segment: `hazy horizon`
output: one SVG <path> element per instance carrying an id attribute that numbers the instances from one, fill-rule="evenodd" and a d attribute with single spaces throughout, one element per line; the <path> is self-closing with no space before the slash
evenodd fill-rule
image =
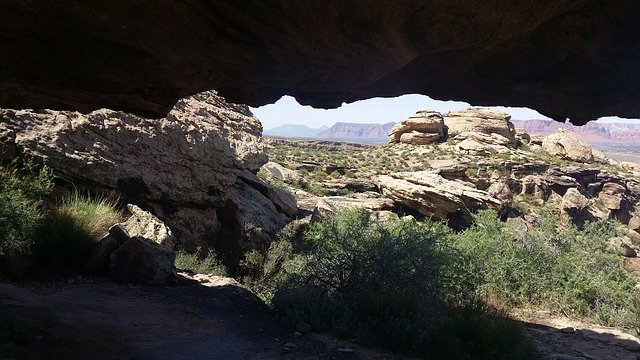
<path id="1" fill-rule="evenodd" d="M 275 103 L 256 108 L 250 109 L 262 123 L 265 130 L 272 129 L 280 125 L 297 124 L 305 125 L 311 128 L 319 128 L 323 126 L 331 126 L 337 122 L 360 123 L 384 123 L 401 121 L 417 111 L 424 110 L 433 110 L 441 112 L 445 112 L 467 108 L 473 106 L 468 103 L 457 101 L 447 101 L 435 100 L 423 95 L 412 94 L 393 98 L 374 98 L 343 105 L 336 109 L 316 109 L 310 106 L 300 105 L 293 97 L 284 96 Z M 542 119 L 551 119 L 530 108 L 490 106 L 488 108 L 509 113 L 514 120 Z M 615 117 L 598 118 L 597 122 L 618 123 L 640 123 L 639 119 L 626 119 Z"/>

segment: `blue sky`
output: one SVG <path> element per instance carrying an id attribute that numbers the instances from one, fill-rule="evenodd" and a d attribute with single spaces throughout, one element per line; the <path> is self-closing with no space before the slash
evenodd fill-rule
<path id="1" fill-rule="evenodd" d="M 292 97 L 286 95 L 275 103 L 257 108 L 251 108 L 252 112 L 260 119 L 265 129 L 270 129 L 283 124 L 304 124 L 315 129 L 324 125 L 330 126 L 337 122 L 368 123 L 400 122 L 418 110 L 434 110 L 442 112 L 467 108 L 470 104 L 463 102 L 434 100 L 424 95 L 406 95 L 395 98 L 375 98 L 342 105 L 339 109 L 316 109 L 309 106 L 302 106 Z M 491 108 L 509 113 L 513 119 L 547 119 L 544 116 L 533 110 L 527 108 L 491 107 Z M 608 122 L 640 122 L 638 119 L 628 120 L 612 117 L 598 120 Z"/>

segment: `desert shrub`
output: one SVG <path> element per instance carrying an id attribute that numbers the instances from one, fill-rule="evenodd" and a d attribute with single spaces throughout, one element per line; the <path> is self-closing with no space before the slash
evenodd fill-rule
<path id="1" fill-rule="evenodd" d="M 281 276 L 276 283 L 272 305 L 285 321 L 293 324 L 301 320 L 307 322 L 317 331 L 328 331 L 365 342 L 420 355 L 447 354 L 447 358 L 527 358 L 533 355 L 533 350 L 516 327 L 502 314 L 491 312 L 473 298 L 474 289 L 466 279 L 460 255 L 456 249 L 448 245 L 449 230 L 442 223 L 413 223 L 398 221 L 380 222 L 373 220 L 369 212 L 362 210 L 343 210 L 334 217 L 312 224 L 297 252 L 288 254 L 281 266 Z"/>
<path id="2" fill-rule="evenodd" d="M 264 252 L 256 250 L 251 251 L 245 254 L 245 259 L 241 262 L 240 267 L 243 274 L 243 284 L 248 287 L 264 301 L 270 303 L 275 290 L 282 282 L 285 276 L 281 269 L 285 262 L 291 260 L 293 256 L 293 245 L 290 241 L 284 240 L 277 240 L 270 244 L 268 251 Z"/>
<path id="3" fill-rule="evenodd" d="M 70 196 L 63 198 L 57 206 L 49 210 L 46 216 L 41 234 L 34 245 L 34 252 L 43 265 L 63 270 L 65 268 L 73 270 L 80 269 L 83 265 L 86 257 L 92 246 L 106 234 L 112 225 L 123 220 L 122 215 L 117 207 L 117 200 L 109 197 L 93 197 L 77 193 Z"/>
<path id="4" fill-rule="evenodd" d="M 324 171 L 320 170 L 316 170 L 313 174 L 313 180 L 320 182 L 326 180 L 327 176 L 327 175 Z"/>
<path id="5" fill-rule="evenodd" d="M 50 192 L 53 185 L 51 171 L 46 167 L 37 168 L 33 163 L 26 163 L 22 168 L 14 164 L 8 165 L 0 165 L 0 257 L 20 255 L 30 255 L 33 243 L 38 235 L 39 228 L 45 216 L 45 212 L 43 208 L 42 197 Z"/>
<path id="6" fill-rule="evenodd" d="M 589 224 L 581 231 L 569 224 L 558 229 L 558 219 L 550 213 L 545 214 L 536 225 L 525 232 L 517 232 L 505 226 L 494 212 L 485 211 L 477 214 L 475 224 L 463 233 L 452 237 L 453 244 L 465 254 L 469 266 L 467 270 L 479 296 L 485 297 L 489 296 L 509 306 L 538 305 L 564 313 L 591 317 L 607 325 L 639 326 L 640 316 L 640 293 L 635 287 L 636 281 L 624 271 L 622 258 L 607 247 L 607 239 L 617 235 L 616 224 L 609 221 L 600 221 Z"/>
<path id="7" fill-rule="evenodd" d="M 330 178 L 336 179 L 341 177 L 341 174 L 336 170 L 334 171 L 330 174 L 329 175 Z"/>
<path id="8" fill-rule="evenodd" d="M 346 172 L 344 176 L 347 178 L 357 178 L 357 175 L 352 171 L 350 170 Z"/>
<path id="9" fill-rule="evenodd" d="M 196 253 L 189 253 L 181 249 L 180 251 L 176 252 L 175 263 L 176 269 L 185 270 L 194 274 L 209 274 L 217 276 L 227 276 L 227 272 L 225 267 L 216 257 L 215 252 L 208 252 L 204 253 L 200 251 Z"/>

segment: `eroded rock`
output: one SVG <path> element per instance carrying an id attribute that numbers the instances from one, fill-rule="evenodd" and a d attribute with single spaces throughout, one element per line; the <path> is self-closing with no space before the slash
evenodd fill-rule
<path id="1" fill-rule="evenodd" d="M 174 265 L 175 257 L 175 253 L 165 246 L 156 243 L 141 237 L 133 237 L 126 242 L 112 253 L 110 257 L 109 272 L 110 277 L 117 281 L 128 283 L 159 285 L 163 285 L 175 281 L 176 274 Z"/>
<path id="2" fill-rule="evenodd" d="M 585 142 L 575 133 L 562 129 L 558 129 L 555 133 L 545 137 L 542 143 L 543 150 L 549 154 L 564 159 L 586 163 L 592 163 L 594 159 L 591 147 Z"/>
<path id="3" fill-rule="evenodd" d="M 393 126 L 389 133 L 389 143 L 402 143 L 416 145 L 424 145 L 434 143 L 441 140 L 445 137 L 445 129 L 442 114 L 434 111 L 419 111 L 405 120 Z"/>
<path id="4" fill-rule="evenodd" d="M 175 241 L 171 230 L 159 219 L 149 212 L 143 210 L 137 206 L 132 204 L 128 204 L 127 207 L 131 215 L 125 222 L 121 224 L 121 228 L 126 231 L 126 232 L 129 237 L 142 237 L 144 238 L 172 249 Z"/>
<path id="5" fill-rule="evenodd" d="M 497 134 L 507 139 L 510 143 L 515 144 L 515 136 L 516 132 L 515 127 L 510 121 L 511 115 L 504 113 L 482 108 L 470 108 L 465 110 L 452 111 L 444 114 L 444 121 L 449 137 L 454 137 L 465 132 L 487 134 L 485 135 Z"/>
<path id="6" fill-rule="evenodd" d="M 379 186 L 384 196 L 424 215 L 437 220 L 445 220 L 451 214 L 490 208 L 500 211 L 503 205 L 501 201 L 492 197 L 488 193 L 444 178 L 429 171 L 394 173 L 390 175 L 382 175 L 378 177 Z"/>
<path id="7" fill-rule="evenodd" d="M 611 115 L 632 118 L 640 113 L 636 75 L 640 59 L 638 18 L 640 6 L 637 1 L 553 0 L 542 2 L 455 2 L 440 0 L 427 3 L 405 0 L 390 2 L 365 1 L 277 2 L 267 4 L 226 0 L 170 3 L 130 2 L 125 8 L 118 2 L 77 4 L 72 2 L 51 3 L 28 0 L 5 0 L 0 35 L 0 107 L 77 109 L 85 112 L 100 108 L 119 109 L 153 117 L 163 117 L 178 99 L 209 89 L 220 89 L 229 101 L 258 106 L 270 103 L 285 95 L 295 96 L 301 104 L 328 108 L 371 97 L 421 93 L 439 99 L 463 100 L 473 103 L 527 106 L 558 120 L 570 118 L 577 123 Z"/>
<path id="8" fill-rule="evenodd" d="M 0 126 L 1 150 L 11 149 L 22 157 L 44 158 L 58 178 L 69 183 L 101 190 L 116 190 L 122 199 L 149 209 L 170 227 L 176 240 L 188 249 L 209 245 L 222 228 L 218 211 L 226 206 L 230 200 L 230 190 L 247 186 L 241 178 L 246 171 L 255 172 L 268 160 L 261 139 L 262 126 L 246 106 L 227 103 L 214 92 L 205 92 L 180 100 L 164 119 L 148 119 L 122 112 L 103 109 L 84 115 L 76 112 L 43 110 L 0 110 Z M 252 208 L 238 212 L 266 214 L 266 224 L 275 224 L 272 220 L 282 216 L 268 197 L 280 202 L 280 211 L 293 216 L 293 206 L 275 191 L 251 192 L 257 201 L 234 201 L 236 207 L 248 206 Z M 253 186 L 267 186 L 258 179 Z M 266 206 L 258 212 L 258 204 Z M 143 230 L 140 235 L 147 236 Z"/>

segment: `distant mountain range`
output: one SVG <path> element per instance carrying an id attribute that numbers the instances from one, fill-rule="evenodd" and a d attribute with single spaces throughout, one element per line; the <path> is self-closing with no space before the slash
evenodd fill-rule
<path id="1" fill-rule="evenodd" d="M 348 123 L 346 122 L 338 122 L 332 126 L 315 129 L 302 125 L 295 125 L 291 124 L 283 125 L 264 131 L 263 134 L 267 136 L 286 137 L 298 137 L 319 139 L 346 140 L 355 142 L 376 143 L 383 143 L 387 141 L 387 136 L 390 130 L 395 125 L 394 121 L 383 124 L 373 123 L 375 124 Z"/>
<path id="2" fill-rule="evenodd" d="M 311 128 L 305 125 L 299 124 L 284 124 L 271 129 L 265 130 L 263 131 L 263 135 L 267 136 L 288 137 L 295 137 L 312 138 L 318 133 L 328 129 L 327 125 L 319 128 Z"/>
<path id="3" fill-rule="evenodd" d="M 555 132 L 561 127 L 577 133 L 586 141 L 594 145 L 601 145 L 608 148 L 617 147 L 626 147 L 631 146 L 640 148 L 640 124 L 604 123 L 592 122 L 580 127 L 567 123 L 561 123 L 550 120 L 532 119 L 534 120 L 511 120 L 516 127 L 525 129 L 529 134 L 546 136 Z M 312 128 L 305 125 L 295 124 L 288 124 L 264 131 L 264 136 L 303 138 L 330 140 L 338 140 L 363 143 L 386 143 L 389 131 L 395 124 L 394 122 L 368 124 L 339 122 L 330 127 Z"/>
<path id="4" fill-rule="evenodd" d="M 591 122 L 583 126 L 575 126 L 569 123 L 561 123 L 550 120 L 536 120 L 511 120 L 517 128 L 523 128 L 528 134 L 546 136 L 555 132 L 560 128 L 564 128 L 579 134 L 586 142 L 594 144 L 600 143 L 615 144 L 631 144 L 640 145 L 640 124 L 605 123 Z"/>

